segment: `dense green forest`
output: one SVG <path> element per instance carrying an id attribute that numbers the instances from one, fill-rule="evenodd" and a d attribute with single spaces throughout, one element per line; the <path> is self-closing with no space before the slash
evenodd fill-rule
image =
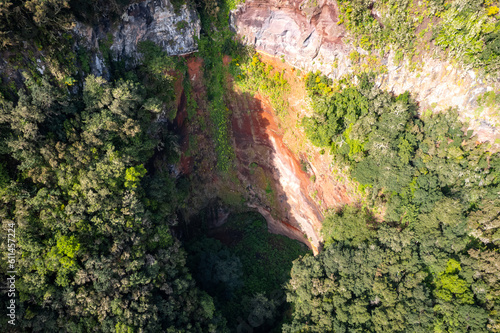
<path id="1" fill-rule="evenodd" d="M 290 272 L 293 260 L 310 252 L 305 245 L 280 235 L 276 235 L 268 233 L 265 219 L 257 213 L 244 213 L 233 216 L 221 227 L 208 231 L 201 228 L 186 246 L 188 254 L 188 265 L 200 286 L 214 298 L 215 305 L 227 320 L 227 326 L 237 332 L 280 332 L 282 322 L 290 319 L 283 314 L 289 310 L 290 306 L 286 301 L 285 291 L 283 287 L 290 278 Z"/>
<path id="2" fill-rule="evenodd" d="M 2 3 L 2 45 L 10 66 L 24 74 L 21 84 L 3 75 L 0 106 L 0 216 L 6 233 L 15 230 L 15 256 L 7 256 L 11 248 L 7 237 L 2 238 L 2 280 L 7 281 L 9 267 L 16 267 L 16 326 L 9 324 L 10 317 L 1 316 L 1 327 L 14 332 L 219 332 L 258 328 L 262 333 L 279 327 L 287 308 L 283 286 L 289 278 L 292 260 L 308 252 L 304 245 L 281 236 L 269 235 L 264 220 L 253 214 L 241 214 L 231 218 L 227 232 L 242 233 L 241 243 L 229 246 L 202 233 L 192 235 L 184 246 L 174 233 L 190 187 L 189 180 L 173 174 L 170 166 L 179 162 L 178 136 L 167 123 L 154 121 L 165 113 L 170 123 L 176 115 L 174 83 L 180 77 L 187 77 L 186 59 L 168 56 L 151 42 L 138 44 L 144 63 L 132 70 L 111 58 L 107 41 L 99 46 L 111 71 L 111 81 L 88 74 L 90 51 L 78 45 L 67 29 L 75 19 L 91 23 L 99 22 L 99 11 L 112 18 L 124 8 L 125 3 L 76 2 Z M 220 31 L 203 35 L 199 42 L 199 56 L 204 59 L 208 106 L 217 156 L 217 170 L 223 173 L 233 166 L 228 129 L 228 115 L 223 96 L 225 70 L 222 65 L 222 56 L 239 49 L 227 27 L 228 4 L 220 7 L 211 2 L 192 2 L 199 12 L 206 32 L 216 25 Z M 43 74 L 36 69 L 37 53 L 43 50 L 44 58 L 53 65 L 49 73 Z M 182 84 L 191 102 L 187 111 L 192 119 L 194 113 L 189 80 L 183 80 Z M 7 308 L 11 298 L 2 293 L 2 308 Z M 27 51 L 23 49 L 25 40 L 31 41 Z"/>
<path id="3" fill-rule="evenodd" d="M 369 75 L 362 76 L 355 87 L 348 79 L 331 88 L 327 78 L 312 73 L 307 76 L 307 85 L 316 115 L 302 120 L 308 137 L 316 145 L 329 148 L 339 166 L 346 166 L 368 196 L 368 203 L 363 206 L 346 206 L 340 211 L 331 213 L 324 221 L 322 231 L 326 247 L 317 257 L 307 256 L 295 262 L 288 288 L 288 298 L 295 306 L 293 323 L 285 326 L 285 331 L 386 332 L 478 332 L 499 330 L 500 254 L 500 226 L 498 222 L 500 203 L 500 155 L 488 152 L 488 143 L 480 144 L 472 137 L 472 131 L 465 133 L 455 111 L 417 117 L 417 107 L 408 94 L 394 96 L 375 87 Z M 371 207 L 385 207 L 384 222 L 380 221 Z"/>
<path id="4" fill-rule="evenodd" d="M 2 143 L 9 153 L 7 165 L 3 164 L 2 202 L 2 221 L 16 225 L 16 247 L 20 253 L 16 265 L 18 280 L 20 326 L 34 330 L 83 332 L 95 330 L 125 332 L 136 327 L 151 331 L 184 329 L 188 331 L 216 331 L 216 320 L 213 316 L 213 302 L 209 296 L 197 290 L 185 265 L 186 255 L 169 230 L 169 225 L 175 224 L 175 207 L 185 194 L 176 188 L 176 183 L 165 170 L 147 175 L 144 165 L 151 156 L 154 147 L 161 142 L 168 146 L 168 140 L 159 129 L 151 128 L 151 109 L 139 84 L 128 81 L 106 82 L 102 79 L 88 76 L 82 95 L 70 99 L 44 80 L 41 85 L 26 81 L 27 91 L 21 90 L 15 108 L 10 101 L 2 100 L 1 121 L 8 124 L 11 134 Z M 17 174 L 8 174 L 14 163 Z M 146 134 L 152 130 L 157 138 Z M 3 328 L 7 325 L 2 317 Z M 176 311 L 182 306 L 183 312 Z"/>
<path id="5" fill-rule="evenodd" d="M 8 324 L 9 317 L 2 315 L 0 322 L 3 331 L 86 332 L 94 331 L 111 332 L 219 332 L 225 330 L 225 319 L 216 312 L 212 297 L 198 288 L 187 267 L 187 256 L 179 240 L 174 237 L 170 228 L 178 223 L 176 213 L 188 194 L 185 180 L 172 175 L 166 166 L 178 160 L 176 135 L 154 119 L 173 106 L 173 77 L 163 74 L 178 67 L 182 71 L 184 60 L 167 57 L 156 46 L 146 43 L 140 47 L 144 55 L 144 64 L 132 72 L 121 70 L 123 66 L 114 63 L 112 82 L 85 73 L 89 56 L 84 49 L 73 50 L 73 37 L 66 32 L 67 25 L 76 18 L 93 23 L 101 13 L 111 17 L 122 10 L 123 4 L 113 2 L 17 1 L 12 3 L 2 2 L 1 23 L 2 44 L 11 64 L 23 70 L 24 80 L 21 89 L 5 77 L 0 100 L 0 213 L 5 233 L 15 228 L 15 254 L 16 286 L 16 327 Z M 44 75 L 32 69 L 35 62 L 34 52 L 42 50 L 53 66 L 52 73 Z M 7 255 L 7 238 L 2 237 L 2 281 L 6 281 L 9 262 L 14 263 Z M 2 307 L 6 310 L 9 300 L 2 292 Z M 30 40 L 28 51 L 23 52 L 22 40 Z M 69 52 L 61 58 L 61 49 Z M 68 90 L 78 81 L 76 89 Z"/>
<path id="6" fill-rule="evenodd" d="M 479 143 L 458 119 L 456 109 L 437 114 L 418 114 L 418 106 L 408 93 L 396 96 L 376 88 L 370 75 L 353 76 L 334 82 L 318 73 L 308 73 L 305 83 L 315 114 L 301 120 L 308 139 L 331 155 L 336 167 L 347 170 L 366 200 L 329 212 L 322 225 L 323 250 L 315 257 L 302 243 L 268 233 L 265 219 L 256 213 L 231 214 L 225 225 L 209 230 L 202 210 L 194 223 L 182 220 L 182 212 L 193 189 L 191 179 L 177 174 L 172 166 L 179 163 L 179 138 L 172 120 L 177 116 L 175 82 L 181 77 L 190 121 L 198 117 L 185 58 L 168 56 L 152 42 L 139 43 L 143 62 L 133 69 L 111 57 L 107 40 L 98 45 L 110 70 L 110 80 L 88 74 L 91 51 L 80 45 L 70 30 L 76 20 L 94 25 L 117 20 L 130 1 L 33 0 L 0 2 L 0 54 L 5 61 L 0 84 L 0 218 L 2 222 L 0 277 L 5 282 L 15 268 L 16 326 L 4 312 L 14 299 L 2 291 L 0 332 L 484 332 L 500 332 L 500 156 L 486 143 Z M 499 10 L 492 1 L 426 1 L 415 7 L 412 1 L 382 1 L 376 7 L 384 14 L 381 23 L 371 16 L 371 4 L 365 0 L 339 1 L 344 25 L 363 49 L 387 52 L 391 46 L 401 56 L 415 57 L 428 40 L 416 32 L 415 21 L 440 17 L 440 23 L 428 28 L 435 45 L 462 63 L 494 75 L 499 69 L 500 24 L 495 21 Z M 229 111 L 225 102 L 226 79 L 231 74 L 243 90 L 267 96 L 280 118 L 287 115 L 289 86 L 282 72 L 276 72 L 245 47 L 239 44 L 228 26 L 228 13 L 239 1 L 172 0 L 175 9 L 185 3 L 198 11 L 202 28 L 197 56 L 202 59 L 208 126 L 216 158 L 214 172 L 222 177 L 234 170 L 236 162 L 231 140 Z M 42 51 L 47 70 L 43 73 L 36 69 Z M 224 67 L 223 55 L 231 55 L 233 60 Z"/>

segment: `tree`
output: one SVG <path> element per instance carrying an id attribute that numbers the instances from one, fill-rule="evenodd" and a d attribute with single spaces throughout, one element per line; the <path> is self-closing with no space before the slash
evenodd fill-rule
<path id="1" fill-rule="evenodd" d="M 325 246 L 327 246 L 337 241 L 349 241 L 354 247 L 374 236 L 374 232 L 369 224 L 373 222 L 371 217 L 367 211 L 350 205 L 345 205 L 339 212 L 328 215 L 323 222 L 321 233 L 323 235 Z"/>
<path id="2" fill-rule="evenodd" d="M 133 82 L 120 81 L 113 84 L 89 75 L 82 95 L 68 96 L 60 93 L 45 80 L 39 85 L 28 81 L 28 88 L 12 108 L 3 107 L 0 112 L 0 121 L 7 124 L 14 135 L 9 140 L 10 155 L 18 164 L 15 193 L 4 198 L 9 204 L 4 212 L 17 226 L 19 259 L 16 266 L 20 277 L 16 284 L 20 295 L 19 311 L 21 330 L 41 330 L 83 332 L 97 330 L 105 332 L 122 331 L 213 332 L 224 329 L 224 323 L 214 309 L 211 297 L 199 291 L 185 265 L 187 256 L 167 226 L 176 222 L 175 212 L 177 205 L 176 182 L 167 173 L 157 172 L 152 178 L 144 166 L 153 153 L 153 148 L 157 143 L 154 135 L 148 136 L 150 113 L 143 105 L 142 88 Z M 145 186 L 156 182 L 155 177 L 166 187 L 159 191 Z M 163 207 L 159 210 L 151 201 L 161 202 Z"/>

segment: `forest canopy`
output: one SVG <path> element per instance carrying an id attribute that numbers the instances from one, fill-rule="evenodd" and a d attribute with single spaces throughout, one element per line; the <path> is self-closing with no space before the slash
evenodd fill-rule
<path id="1" fill-rule="evenodd" d="M 383 222 L 379 221 L 365 208 L 348 206 L 326 217 L 322 231 L 325 241 L 325 249 L 317 257 L 307 256 L 294 262 L 291 281 L 288 286 L 288 298 L 295 306 L 293 323 L 285 326 L 285 331 L 338 332 L 476 332 L 489 330 L 496 332 L 500 330 L 498 315 L 500 245 L 499 228 L 500 156 L 490 152 L 487 144 L 479 144 L 470 132 L 465 134 L 454 110 L 419 118 L 416 106 L 407 93 L 395 97 L 376 88 L 369 76 L 362 76 L 356 86 L 344 81 L 334 89 L 324 89 L 330 82 L 319 74 L 310 73 L 306 81 L 316 114 L 303 120 L 306 133 L 312 142 L 321 147 L 328 147 L 337 162 L 345 165 L 369 196 L 371 205 L 386 207 Z"/>
<path id="2" fill-rule="evenodd" d="M 423 114 L 409 92 L 397 96 L 375 87 L 373 74 L 352 75 L 335 82 L 318 72 L 306 74 L 304 82 L 314 114 L 301 120 L 308 141 L 330 155 L 334 167 L 347 170 L 351 181 L 359 185 L 360 201 L 326 212 L 321 231 L 322 247 L 316 256 L 297 241 L 269 233 L 264 217 L 240 208 L 249 202 L 235 194 L 233 212 L 223 226 L 208 227 L 206 210 L 189 217 L 185 208 L 194 202 L 197 175 L 183 173 L 183 168 L 193 160 L 194 170 L 214 182 L 220 179 L 237 185 L 237 163 L 227 91 L 234 81 L 245 93 L 263 95 L 280 118 L 289 116 L 288 94 L 293 93 L 287 70 L 275 68 L 240 43 L 228 24 L 229 13 L 241 0 L 171 0 L 175 12 L 185 4 L 198 11 L 201 27 L 197 53 L 192 58 L 169 56 L 150 40 L 137 44 L 141 59 L 133 66 L 111 56 L 112 35 L 108 34 L 92 49 L 82 45 L 72 30 L 76 21 L 91 25 L 111 26 L 131 1 L 75 0 L 0 1 L 0 50 L 3 61 L 0 85 L 0 216 L 5 232 L 15 229 L 15 257 L 8 237 L 1 237 L 0 279 L 7 281 L 9 267 L 16 267 L 16 326 L 12 328 L 8 316 L 0 315 L 0 326 L 16 332 L 430 332 L 500 332 L 500 157 L 487 142 L 479 142 L 453 108 L 436 114 Z M 500 26 L 497 20 L 499 10 L 492 1 L 424 1 L 413 7 L 411 1 L 355 1 L 339 1 L 340 19 L 360 47 L 383 52 L 391 47 L 396 55 L 413 57 L 422 39 L 417 39 L 415 22 L 442 18 L 430 37 L 436 46 L 462 63 L 495 74 L 499 67 Z M 187 61 L 197 59 L 203 86 L 195 92 Z M 91 58 L 98 52 L 108 72 L 106 78 L 91 74 Z M 179 127 L 181 119 L 206 135 L 207 142 L 200 143 L 194 134 Z M 5 310 L 12 300 L 3 292 L 0 304 Z M 181 159 L 180 147 L 187 142 L 190 155 Z M 384 14 L 378 21 L 372 14 L 374 8 Z M 426 11 L 413 22 L 417 7 Z M 274 191 L 266 177 L 267 195 Z M 244 189 L 254 196 L 251 185 Z"/>
<path id="3" fill-rule="evenodd" d="M 166 171 L 147 176 L 144 166 L 162 140 L 161 130 L 154 127 L 143 87 L 136 82 L 124 81 L 109 83 L 101 78 L 87 76 L 82 94 L 69 98 L 45 81 L 40 85 L 27 81 L 27 89 L 20 92 L 17 104 L 1 99 L 0 120 L 11 131 L 1 144 L 8 148 L 8 162 L 16 166 L 19 174 L 5 175 L 2 187 L 2 221 L 17 225 L 17 246 L 23 257 L 17 263 L 18 279 L 17 284 L 21 302 L 19 310 L 21 328 L 32 330 L 84 332 L 97 330 L 122 332 L 139 329 L 149 331 L 218 331 L 211 297 L 197 289 L 185 265 L 186 254 L 168 228 L 176 223 L 175 212 L 176 202 L 183 199 L 182 191 L 177 191 L 175 181 Z M 4 169 L 13 169 L 2 163 Z M 2 317 L 3 327 L 8 326 Z"/>

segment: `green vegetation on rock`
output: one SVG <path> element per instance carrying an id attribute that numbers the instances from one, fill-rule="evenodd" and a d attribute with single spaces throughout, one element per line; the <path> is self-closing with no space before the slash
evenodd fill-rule
<path id="1" fill-rule="evenodd" d="M 446 53 L 449 58 L 458 60 L 466 66 L 481 69 L 493 76 L 497 76 L 500 69 L 499 31 L 500 27 L 498 8 L 492 1 L 462 1 L 458 0 L 448 1 L 420 1 L 410 0 L 398 1 L 392 0 L 373 3 L 365 0 L 345 1 L 339 1 L 341 10 L 340 23 L 343 23 L 354 38 L 350 41 L 368 51 L 377 50 L 383 54 L 392 49 L 401 60 L 403 56 L 410 60 L 421 53 L 429 50 L 432 43 Z"/>

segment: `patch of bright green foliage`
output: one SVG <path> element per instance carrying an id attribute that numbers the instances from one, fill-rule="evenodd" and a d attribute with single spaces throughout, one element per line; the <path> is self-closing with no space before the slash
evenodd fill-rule
<path id="1" fill-rule="evenodd" d="M 137 188 L 138 183 L 141 179 L 145 175 L 147 171 L 142 164 L 140 166 L 127 168 L 125 171 L 126 172 L 125 177 L 125 181 L 124 186 L 126 187 L 133 188 Z"/>
<path id="2" fill-rule="evenodd" d="M 478 97 L 477 101 L 478 105 L 488 107 L 500 106 L 500 92 L 491 91 L 483 94 Z"/>
<path id="3" fill-rule="evenodd" d="M 279 116 L 285 116 L 289 106 L 288 100 L 284 97 L 290 92 L 290 86 L 287 80 L 284 78 L 285 70 L 281 71 L 275 70 L 270 64 L 266 64 L 260 59 L 259 55 L 255 53 L 250 57 L 237 57 L 232 60 L 230 67 L 236 83 L 244 90 L 253 94 L 258 93 L 268 96 L 271 104 Z"/>

